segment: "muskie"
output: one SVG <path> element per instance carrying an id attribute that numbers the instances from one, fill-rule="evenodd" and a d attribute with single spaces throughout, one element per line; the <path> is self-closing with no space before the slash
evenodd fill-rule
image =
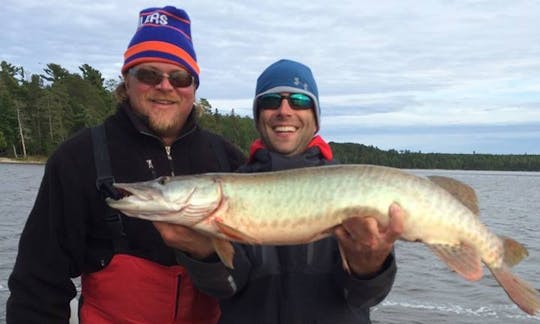
<path id="1" fill-rule="evenodd" d="M 528 255 L 527 250 L 519 243 L 509 238 L 501 238 L 490 232 L 479 220 L 476 196 L 472 188 L 456 180 L 443 177 L 422 178 L 394 168 L 369 165 L 334 165 L 273 172 L 245 174 L 235 173 L 211 173 L 190 176 L 164 177 L 152 181 L 135 183 L 117 183 L 115 186 L 130 195 L 118 200 L 107 200 L 108 204 L 127 215 L 153 221 L 160 221 L 184 225 L 211 236 L 217 253 L 225 265 L 231 268 L 234 251 L 229 241 L 234 241 L 251 244 L 283 245 L 308 243 L 332 235 L 334 228 L 348 218 L 359 215 L 371 215 L 384 225 L 388 223 L 388 206 L 394 202 L 398 203 L 405 213 L 402 240 L 423 242 L 453 270 L 468 280 L 479 280 L 483 274 L 481 262 L 485 264 L 512 300 L 526 313 L 533 315 L 540 310 L 540 295 L 537 290 L 511 272 L 510 268 Z"/>

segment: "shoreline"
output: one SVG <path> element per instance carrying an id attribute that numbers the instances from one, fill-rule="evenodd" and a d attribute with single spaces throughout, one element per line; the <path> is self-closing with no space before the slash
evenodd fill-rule
<path id="1" fill-rule="evenodd" d="M 33 164 L 42 165 L 46 163 L 46 161 L 34 160 L 30 160 L 16 159 L 10 158 L 0 157 L 0 164 Z"/>

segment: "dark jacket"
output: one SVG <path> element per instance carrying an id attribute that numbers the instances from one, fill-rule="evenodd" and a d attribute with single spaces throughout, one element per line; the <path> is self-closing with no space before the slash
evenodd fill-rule
<path id="1" fill-rule="evenodd" d="M 178 253 L 179 261 L 186 266 L 195 284 L 203 291 L 221 299 L 222 317 L 219 323 L 272 323 L 302 324 L 309 323 L 370 323 L 369 309 L 383 300 L 392 287 L 396 272 L 394 256 L 390 255 L 379 273 L 369 279 L 348 275 L 343 269 L 336 238 L 330 237 L 310 244 L 290 246 L 264 246 L 235 244 L 234 270 L 225 268 L 221 263 L 201 262 L 190 259 L 183 253 Z M 240 168 L 240 172 L 260 172 L 321 165 L 333 163 L 324 159 L 318 147 L 311 147 L 304 154 L 289 158 L 261 149 L 255 152 L 249 164 Z"/>
<path id="2" fill-rule="evenodd" d="M 67 323 L 70 314 L 69 301 L 76 296 L 76 289 L 71 279 L 106 266 L 112 255 L 113 245 L 111 239 L 104 235 L 104 216 L 108 208 L 96 188 L 96 175 L 90 130 L 85 129 L 61 144 L 48 160 L 37 198 L 21 235 L 18 254 L 13 271 L 9 279 L 10 296 L 7 302 L 7 323 Z M 112 171 L 117 182 L 132 182 L 148 180 L 164 175 L 177 175 L 234 170 L 245 161 L 242 153 L 224 139 L 199 128 L 191 115 L 181 134 L 170 147 L 165 147 L 161 140 L 150 131 L 143 121 L 134 115 L 129 106 L 120 106 L 116 114 L 105 121 Z M 126 238 L 125 247 L 120 252 L 140 257 L 166 266 L 177 264 L 173 250 L 166 246 L 151 222 L 129 217 L 122 217 Z M 220 166 L 212 143 L 221 143 L 231 169 L 225 170 Z"/>

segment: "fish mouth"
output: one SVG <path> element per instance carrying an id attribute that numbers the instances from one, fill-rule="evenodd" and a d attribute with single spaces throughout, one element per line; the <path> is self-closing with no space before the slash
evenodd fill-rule
<path id="1" fill-rule="evenodd" d="M 136 197 L 138 200 L 143 201 L 154 200 L 158 197 L 162 197 L 163 193 L 160 187 L 164 186 L 171 181 L 171 176 L 163 176 L 154 180 L 138 183 L 113 183 L 113 187 L 117 190 L 117 198 L 113 200 L 119 200 L 124 199 L 130 197 Z"/>
<path id="2" fill-rule="evenodd" d="M 142 184 L 133 184 L 115 183 L 114 186 L 118 191 L 118 195 L 117 199 L 111 198 L 106 198 L 106 202 L 111 208 L 116 209 L 129 216 L 135 216 L 143 218 L 147 216 L 165 214 L 175 209 L 175 206 L 169 202 L 164 200 L 162 194 L 161 190 L 153 187 Z"/>
<path id="3" fill-rule="evenodd" d="M 114 186 L 116 191 L 113 199 L 116 200 L 120 200 L 129 197 L 133 195 L 130 191 L 116 186 Z"/>
<path id="4" fill-rule="evenodd" d="M 125 199 L 130 197 L 145 201 L 146 200 L 151 200 L 153 196 L 149 192 L 148 187 L 144 188 L 143 187 L 139 188 L 135 185 L 119 183 L 112 184 L 116 189 L 118 193 L 120 198 L 115 200 L 120 200 Z"/>

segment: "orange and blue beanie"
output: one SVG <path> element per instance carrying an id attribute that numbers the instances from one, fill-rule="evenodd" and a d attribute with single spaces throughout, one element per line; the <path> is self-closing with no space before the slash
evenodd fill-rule
<path id="1" fill-rule="evenodd" d="M 302 93 L 311 97 L 314 102 L 314 113 L 318 132 L 320 125 L 320 110 L 317 85 L 313 76 L 311 69 L 307 66 L 298 62 L 286 59 L 282 59 L 267 67 L 258 78 L 256 86 L 255 97 L 253 103 L 253 115 L 256 124 L 258 120 L 258 113 L 256 105 L 258 97 L 268 93 L 279 93 L 283 92 L 296 93 Z"/>
<path id="2" fill-rule="evenodd" d="M 126 50 L 124 56 L 124 64 L 121 71 L 124 75 L 131 67 L 144 62 L 161 62 L 179 65 L 187 69 L 195 78 L 197 86 L 199 83 L 199 75 L 200 69 L 197 63 L 196 56 L 191 37 L 191 22 L 189 16 L 184 10 L 176 8 L 172 6 L 166 6 L 162 8 L 150 8 L 142 10 L 139 15 L 139 20 L 137 29 Z"/>

